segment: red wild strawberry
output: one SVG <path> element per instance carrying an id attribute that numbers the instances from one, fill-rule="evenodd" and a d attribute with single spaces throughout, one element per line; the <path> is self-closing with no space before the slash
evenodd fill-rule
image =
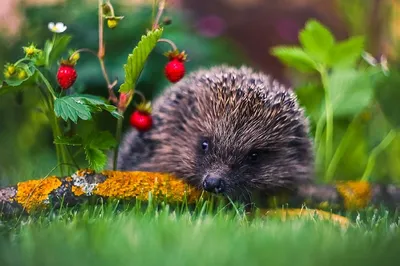
<path id="1" fill-rule="evenodd" d="M 165 74 L 167 78 L 170 82 L 175 83 L 179 81 L 184 76 L 185 72 L 185 67 L 183 62 L 177 59 L 171 59 L 173 60 L 169 61 L 165 67 Z"/>
<path id="2" fill-rule="evenodd" d="M 151 102 L 147 102 L 147 103 L 143 101 L 143 102 L 138 105 L 135 112 L 133 112 L 130 118 L 130 122 L 131 126 L 135 127 L 138 131 L 146 131 L 150 129 L 152 125 L 153 120 L 152 122 L 151 110 L 152 112 Z"/>
<path id="3" fill-rule="evenodd" d="M 184 51 L 183 50 L 180 54 L 178 50 L 173 50 L 175 51 L 170 51 L 165 54 L 169 59 L 169 61 L 166 65 L 165 67 L 165 71 L 164 71 L 167 78 L 170 82 L 175 83 L 182 79 L 185 74 L 186 71 L 184 63 L 186 60 L 186 55 Z"/>
<path id="4" fill-rule="evenodd" d="M 60 86 L 63 90 L 66 90 L 71 87 L 74 83 L 77 77 L 77 73 L 73 65 L 72 65 L 61 63 L 61 64 L 57 72 L 57 80 Z"/>
<path id="5" fill-rule="evenodd" d="M 134 127 L 139 131 L 146 131 L 150 129 L 152 125 L 152 118 L 150 114 L 146 112 L 137 110 L 134 112 L 133 112 L 130 118 L 130 124 Z"/>

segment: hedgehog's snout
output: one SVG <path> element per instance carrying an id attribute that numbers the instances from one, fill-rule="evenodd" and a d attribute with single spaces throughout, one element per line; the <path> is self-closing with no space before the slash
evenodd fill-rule
<path id="1" fill-rule="evenodd" d="M 210 174 L 206 176 L 203 182 L 203 189 L 206 191 L 218 194 L 223 193 L 224 193 L 226 188 L 226 184 L 223 178 L 218 175 L 214 175 Z"/>

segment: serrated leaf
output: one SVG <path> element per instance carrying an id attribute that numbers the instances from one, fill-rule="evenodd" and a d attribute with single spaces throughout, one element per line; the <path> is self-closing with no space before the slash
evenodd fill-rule
<path id="1" fill-rule="evenodd" d="M 92 117 L 90 112 L 90 108 L 78 97 L 76 98 L 72 96 L 66 96 L 61 98 L 57 98 L 54 103 L 54 110 L 56 114 L 57 117 L 60 117 L 66 121 L 69 119 L 73 121 L 76 124 L 79 117 L 83 120 L 88 120 Z"/>
<path id="2" fill-rule="evenodd" d="M 107 157 L 105 153 L 99 149 L 94 148 L 87 146 L 85 146 L 84 149 L 86 157 L 86 161 L 87 160 L 89 164 L 89 168 L 90 168 L 97 172 L 102 171 L 107 162 Z"/>
<path id="3" fill-rule="evenodd" d="M 366 108 L 370 104 L 373 99 L 373 83 L 371 79 L 370 72 L 359 71 L 352 69 L 347 70 L 334 70 L 328 79 L 329 88 L 331 96 L 331 101 L 332 103 L 334 116 L 339 117 L 354 116 L 358 114 Z"/>
<path id="4" fill-rule="evenodd" d="M 119 113 L 117 111 L 117 107 L 113 105 L 107 104 L 107 100 L 102 97 L 97 96 L 88 94 L 80 94 L 75 96 L 83 101 L 90 107 L 92 113 L 93 112 L 99 112 L 103 110 L 107 111 L 115 117 L 118 118 L 122 118 L 123 116 Z"/>
<path id="5" fill-rule="evenodd" d="M 116 146 L 117 145 L 117 141 L 116 140 L 110 132 L 106 131 L 101 131 L 103 132 L 94 132 L 87 137 L 87 145 L 93 148 L 104 150 L 107 150 Z"/>
<path id="6" fill-rule="evenodd" d="M 378 86 L 376 86 L 375 92 L 376 98 L 384 115 L 391 125 L 395 128 L 400 129 L 400 103 L 399 105 L 400 93 L 399 87 L 400 81 L 400 72 L 396 71 L 391 71 L 388 77 L 378 81 Z"/>
<path id="7" fill-rule="evenodd" d="M 101 97 L 93 95 L 85 94 L 78 94 L 74 96 L 74 97 L 78 98 L 83 101 L 90 107 L 91 107 L 93 111 L 98 111 L 105 110 L 109 112 L 111 112 L 117 109 L 115 106 L 108 104 L 107 104 L 105 99 Z"/>
<path id="8" fill-rule="evenodd" d="M 80 136 L 76 135 L 75 135 L 71 137 L 59 136 L 54 140 L 54 144 L 60 144 L 74 146 L 81 146 L 82 144 L 82 139 Z"/>
<path id="9" fill-rule="evenodd" d="M 160 28 L 148 32 L 147 35 L 143 35 L 140 41 L 131 54 L 128 55 L 127 63 L 124 66 L 125 75 L 125 79 L 124 83 L 120 87 L 119 92 L 127 92 L 134 89 L 136 83 L 148 57 L 156 45 L 158 41 L 162 34 L 163 30 L 164 29 Z"/>
<path id="10" fill-rule="evenodd" d="M 333 35 L 330 30 L 315 19 L 310 19 L 306 24 L 303 30 L 299 34 L 299 40 L 304 49 L 304 51 L 308 54 L 314 59 L 321 63 L 325 63 L 326 58 L 329 54 L 329 50 L 334 46 L 335 40 Z"/>
<path id="11" fill-rule="evenodd" d="M 60 59 L 62 53 L 66 51 L 69 44 L 71 42 L 72 36 L 64 34 L 62 35 L 56 35 L 52 48 L 50 51 L 48 58 L 48 64 L 50 64 L 50 65 L 54 63 L 58 60 Z"/>
<path id="12" fill-rule="evenodd" d="M 328 60 L 328 64 L 333 67 L 353 67 L 357 61 L 357 60 L 361 58 L 364 47 L 365 38 L 362 36 L 355 36 L 340 42 L 335 45 L 331 50 L 329 54 Z"/>
<path id="13" fill-rule="evenodd" d="M 302 49 L 298 47 L 282 46 L 278 46 L 271 49 L 271 54 L 275 56 L 282 62 L 288 66 L 293 67 L 302 72 L 312 72 L 317 69 L 317 65 L 315 61 L 306 53 Z"/>
<path id="14" fill-rule="evenodd" d="M 49 66 L 56 62 L 56 61 L 60 59 L 62 53 L 66 51 L 69 44 L 71 42 L 72 36 L 63 34 L 65 35 L 56 35 L 56 38 L 51 40 L 46 40 L 41 56 L 36 60 L 36 65 L 41 66 L 46 65 L 44 66 Z"/>

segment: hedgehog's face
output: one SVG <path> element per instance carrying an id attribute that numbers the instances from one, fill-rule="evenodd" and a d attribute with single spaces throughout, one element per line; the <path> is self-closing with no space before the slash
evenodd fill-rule
<path id="1" fill-rule="evenodd" d="M 161 121 L 149 134 L 154 144 L 153 158 L 146 163 L 142 163 L 141 168 L 172 173 L 184 179 L 190 184 L 214 193 L 223 193 L 233 198 L 251 201 L 251 194 L 256 191 L 273 193 L 281 189 L 295 189 L 299 182 L 309 178 L 312 167 L 312 154 L 311 143 L 307 135 L 308 131 L 305 118 L 294 97 L 276 82 L 257 74 L 252 74 L 245 70 L 223 70 L 213 69 L 206 73 L 195 75 L 196 78 L 181 81 L 170 90 L 168 94 L 159 100 L 154 109 L 154 121 Z"/>
<path id="2" fill-rule="evenodd" d="M 259 116 L 248 116 L 244 119 L 232 119 L 227 116 L 221 118 L 217 121 L 207 121 L 209 130 L 198 137 L 196 145 L 196 179 L 197 185 L 210 192 L 228 195 L 232 198 L 251 202 L 253 193 L 259 191 L 266 193 L 274 193 L 282 189 L 294 189 L 300 181 L 309 178 L 311 166 L 311 145 L 307 135 L 306 127 L 302 124 L 295 120 L 284 127 L 275 127 L 267 121 L 268 117 L 266 113 Z M 260 116 L 266 118 L 260 120 Z"/>

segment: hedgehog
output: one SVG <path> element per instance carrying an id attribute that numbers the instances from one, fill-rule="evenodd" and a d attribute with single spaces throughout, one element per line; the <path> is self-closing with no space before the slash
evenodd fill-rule
<path id="1" fill-rule="evenodd" d="M 292 89 L 283 85 L 269 75 L 254 70 L 246 66 L 237 67 L 226 65 L 220 65 L 207 68 L 201 68 L 190 73 L 180 81 L 168 87 L 154 100 L 152 108 L 153 126 L 149 131 L 139 132 L 132 127 L 125 133 L 120 143 L 117 165 L 117 170 L 128 171 L 145 171 L 170 173 L 191 185 L 205 191 L 226 196 L 247 203 L 252 203 L 253 195 L 271 196 L 283 192 L 295 192 L 300 185 L 311 182 L 313 178 L 313 162 L 312 143 L 309 133 L 309 122 Z"/>

